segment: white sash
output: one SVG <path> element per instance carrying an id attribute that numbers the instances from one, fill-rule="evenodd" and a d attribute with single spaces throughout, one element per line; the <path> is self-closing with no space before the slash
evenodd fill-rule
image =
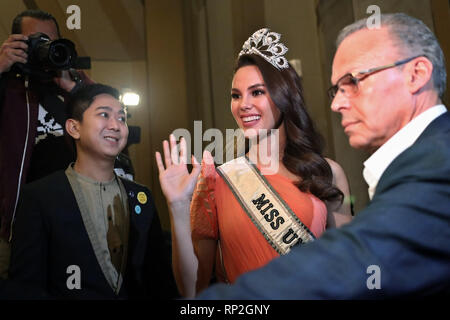
<path id="1" fill-rule="evenodd" d="M 313 241 L 315 238 L 311 231 L 302 223 L 296 215 L 272 187 L 254 164 L 250 163 L 246 157 L 241 157 L 223 164 L 217 168 L 218 173 L 223 177 L 238 201 L 251 220 L 265 238 L 277 252 L 281 255 L 288 253 L 293 246 L 297 244 Z"/>

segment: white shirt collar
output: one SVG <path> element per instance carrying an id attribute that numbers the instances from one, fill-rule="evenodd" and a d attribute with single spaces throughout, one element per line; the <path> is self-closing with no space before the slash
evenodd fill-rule
<path id="1" fill-rule="evenodd" d="M 437 105 L 420 114 L 412 120 L 400 130 L 385 143 L 368 159 L 364 163 L 363 176 L 369 186 L 368 190 L 370 199 L 372 199 L 379 180 L 386 169 L 390 165 L 393 160 L 413 144 L 428 126 L 435 119 L 447 111 L 446 107 L 443 105 Z"/>

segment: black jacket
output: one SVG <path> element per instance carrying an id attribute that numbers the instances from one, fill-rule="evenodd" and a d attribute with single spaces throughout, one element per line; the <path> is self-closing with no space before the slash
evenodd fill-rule
<path id="1" fill-rule="evenodd" d="M 21 198 L 13 229 L 11 261 L 9 276 L 11 280 L 31 286 L 47 293 L 53 298 L 84 299 L 121 299 L 138 298 L 169 299 L 177 296 L 176 288 L 170 262 L 170 248 L 166 246 L 155 205 L 150 192 L 146 187 L 124 179 L 122 181 L 128 196 L 130 219 L 127 265 L 122 286 L 118 296 L 114 293 L 103 274 L 94 252 L 73 192 L 64 171 L 59 171 L 49 176 L 25 186 Z M 69 276 L 66 269 L 72 265 L 78 266 L 81 272 L 81 289 L 69 289 L 66 283 Z M 138 202 L 138 192 L 146 193 L 147 199 L 145 203 Z M 141 210 L 135 210 L 138 204 Z"/>

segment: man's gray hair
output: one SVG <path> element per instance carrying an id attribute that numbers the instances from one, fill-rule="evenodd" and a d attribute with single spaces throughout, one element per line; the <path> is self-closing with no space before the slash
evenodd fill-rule
<path id="1" fill-rule="evenodd" d="M 441 98 L 446 90 L 446 71 L 444 54 L 433 32 L 420 20 L 407 15 L 403 13 L 395 13 L 391 14 L 381 14 L 381 26 L 386 26 L 393 38 L 395 46 L 399 48 L 403 55 L 422 55 L 427 57 L 433 64 L 433 83 Z M 336 43 L 338 48 L 344 39 L 357 31 L 364 29 L 368 29 L 366 17 L 344 28 L 339 34 Z"/>

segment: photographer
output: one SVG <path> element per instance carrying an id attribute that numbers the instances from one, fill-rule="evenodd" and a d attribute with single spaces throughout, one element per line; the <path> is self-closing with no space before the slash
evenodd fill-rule
<path id="1" fill-rule="evenodd" d="M 48 13 L 37 10 L 28 10 L 17 15 L 12 24 L 12 35 L 0 46 L 0 173 L 0 242 L 0 279 L 6 277 L 9 263 L 9 244 L 11 223 L 14 218 L 20 191 L 24 184 L 36 180 L 57 170 L 66 168 L 75 158 L 73 148 L 66 140 L 63 129 L 66 118 L 66 105 L 64 101 L 84 84 L 92 82 L 85 74 L 65 67 L 60 69 L 55 68 L 51 70 L 39 64 L 41 60 L 34 61 L 35 65 L 30 67 L 30 48 L 35 45 L 30 39 L 35 37 L 36 32 L 42 33 L 48 36 L 47 43 L 60 38 L 59 27 L 54 17 Z"/>

